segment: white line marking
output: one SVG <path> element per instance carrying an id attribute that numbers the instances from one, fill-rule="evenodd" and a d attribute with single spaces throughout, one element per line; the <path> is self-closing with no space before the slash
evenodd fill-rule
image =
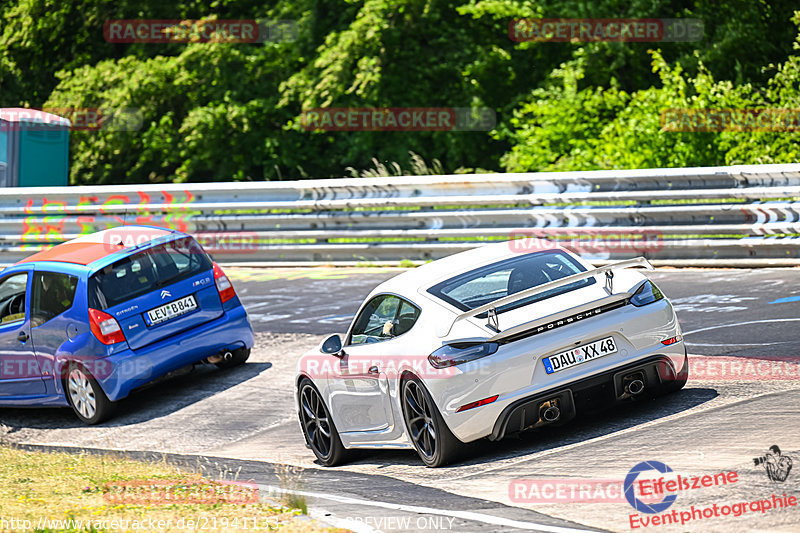
<path id="1" fill-rule="evenodd" d="M 327 511 L 323 509 L 309 509 L 309 517 L 337 528 L 349 530 L 358 533 L 382 533 L 382 531 L 374 528 L 365 523 L 345 518 L 337 518 Z"/>
<path id="2" fill-rule="evenodd" d="M 418 506 L 404 505 L 378 501 L 360 499 L 322 493 L 292 490 L 268 485 L 259 485 L 259 489 L 272 493 L 288 493 L 313 498 L 325 499 L 342 503 L 382 508 L 405 512 L 453 517 L 494 525 L 548 533 L 585 533 L 593 530 L 587 529 L 578 529 L 569 527 L 553 526 L 509 519 L 486 514 L 468 511 L 447 510 Z"/>
<path id="3" fill-rule="evenodd" d="M 781 341 L 777 342 L 753 343 L 694 343 L 688 342 L 684 343 L 688 346 L 709 347 L 731 347 L 754 346 L 761 347 L 761 346 L 781 344 L 788 343 L 794 341 Z"/>
<path id="4" fill-rule="evenodd" d="M 800 321 L 800 318 L 786 318 L 784 319 L 773 319 L 750 321 L 728 324 L 713 326 L 708 327 L 699 329 L 688 332 L 683 332 L 684 336 L 705 331 L 730 327 L 753 324 L 766 323 L 785 322 Z"/>
<path id="5" fill-rule="evenodd" d="M 566 451 L 583 446 L 594 444 L 629 434 L 658 425 L 720 409 L 745 401 L 751 401 L 776 392 L 770 391 L 750 397 L 744 400 L 737 398 L 731 398 L 727 400 L 721 400 L 715 405 L 710 401 L 676 413 L 617 431 L 589 439 L 537 452 L 512 460 L 505 459 L 503 463 L 498 463 L 491 467 L 462 475 L 438 480 L 440 482 L 451 482 L 471 477 L 481 476 L 493 471 L 507 469 L 529 461 L 537 460 L 555 454 L 560 454 Z M 690 358 L 694 355 L 689 353 Z"/>

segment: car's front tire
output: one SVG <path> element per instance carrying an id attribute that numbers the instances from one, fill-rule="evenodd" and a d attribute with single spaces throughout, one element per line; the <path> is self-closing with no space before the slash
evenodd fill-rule
<path id="1" fill-rule="evenodd" d="M 406 429 L 412 443 L 423 463 L 429 467 L 437 467 L 445 465 L 453 461 L 461 450 L 462 444 L 452 433 L 447 426 L 442 416 L 422 382 L 416 376 L 406 375 L 402 381 L 401 390 L 401 400 Z"/>
<path id="2" fill-rule="evenodd" d="M 110 401 L 94 377 L 81 365 L 72 363 L 68 366 L 64 384 L 65 392 L 71 407 L 80 420 L 89 425 L 98 424 L 108 419 L 113 413 L 116 407 L 115 403 Z"/>
<path id="3" fill-rule="evenodd" d="M 328 410 L 318 390 L 309 379 L 303 379 L 299 385 L 298 397 L 300 422 L 304 436 L 316 457 L 325 466 L 335 466 L 344 462 L 347 454 Z"/>

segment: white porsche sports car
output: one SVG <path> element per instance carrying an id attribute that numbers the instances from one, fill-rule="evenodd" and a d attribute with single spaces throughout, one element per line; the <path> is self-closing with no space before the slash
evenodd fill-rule
<path id="1" fill-rule="evenodd" d="M 343 462 L 349 448 L 414 448 L 426 465 L 435 467 L 453 460 L 462 444 L 480 439 L 497 440 L 519 431 L 568 421 L 580 410 L 680 390 L 688 378 L 688 360 L 678 321 L 669 301 L 648 278 L 630 267 L 654 268 L 643 258 L 621 261 L 596 268 L 572 253 L 549 242 L 535 240 L 521 247 L 516 241 L 488 245 L 429 263 L 401 274 L 378 285 L 364 301 L 345 335 L 331 335 L 313 352 L 305 354 L 298 363 L 295 400 L 301 426 L 307 444 L 322 464 L 330 466 Z"/>

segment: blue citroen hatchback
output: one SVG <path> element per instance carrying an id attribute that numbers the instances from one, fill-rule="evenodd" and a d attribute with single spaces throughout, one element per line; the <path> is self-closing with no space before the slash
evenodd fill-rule
<path id="1" fill-rule="evenodd" d="M 71 406 L 80 419 L 91 425 L 109 418 L 117 401 L 126 397 L 131 391 L 180 368 L 204 361 L 225 368 L 246 362 L 253 344 L 253 333 L 245 311 L 228 277 L 189 234 L 146 226 L 123 226 L 74 239 L 36 254 L 0 272 L 0 406 Z"/>

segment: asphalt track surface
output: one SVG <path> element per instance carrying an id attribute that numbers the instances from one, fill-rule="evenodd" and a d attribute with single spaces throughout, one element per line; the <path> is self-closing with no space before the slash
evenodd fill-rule
<path id="1" fill-rule="evenodd" d="M 800 326 L 800 269 L 775 269 L 753 270 L 742 269 L 716 270 L 662 269 L 649 274 L 675 305 L 691 353 L 706 355 L 779 356 L 797 353 Z M 236 273 L 241 279 L 238 286 L 255 330 L 276 333 L 300 333 L 319 334 L 344 332 L 361 302 L 375 285 L 397 274 L 402 269 L 379 269 L 301 270 L 278 270 L 264 271 L 241 269 Z"/>
<path id="2" fill-rule="evenodd" d="M 344 331 L 362 299 L 376 284 L 398 273 L 398 269 L 228 269 L 257 333 L 257 345 L 247 365 L 225 372 L 206 367 L 137 393 L 121 403 L 116 419 L 98 427 L 82 427 L 67 409 L 3 409 L 0 414 L 5 440 L 25 444 L 170 453 L 174 461 L 206 461 L 210 476 L 221 465 L 261 484 L 265 493 L 289 489 L 310 497 L 312 516 L 356 531 L 581 531 L 800 531 L 800 507 L 698 519 L 684 525 L 632 527 L 630 520 L 635 511 L 626 501 L 542 502 L 514 489 L 527 480 L 538 480 L 540 488 L 550 478 L 623 480 L 633 466 L 643 461 L 661 461 L 685 477 L 737 471 L 736 483 L 681 492 L 668 512 L 770 498 L 772 494 L 800 497 L 800 379 L 779 365 L 800 359 L 800 269 L 724 270 L 664 269 L 648 273 L 675 304 L 692 360 L 702 362 L 684 390 L 673 395 L 580 417 L 569 424 L 494 443 L 476 442 L 462 461 L 446 468 L 425 469 L 412 451 L 360 452 L 349 464 L 333 469 L 320 468 L 304 445 L 293 411 L 291 387 L 296 357 L 317 345 L 326 334 Z M 795 468 L 784 482 L 771 481 L 752 458 L 762 456 L 773 443 L 794 460 Z M 730 360 L 767 365 L 767 374 L 726 374 L 706 363 Z M 275 464 L 295 465 L 288 482 L 285 470 Z"/>

